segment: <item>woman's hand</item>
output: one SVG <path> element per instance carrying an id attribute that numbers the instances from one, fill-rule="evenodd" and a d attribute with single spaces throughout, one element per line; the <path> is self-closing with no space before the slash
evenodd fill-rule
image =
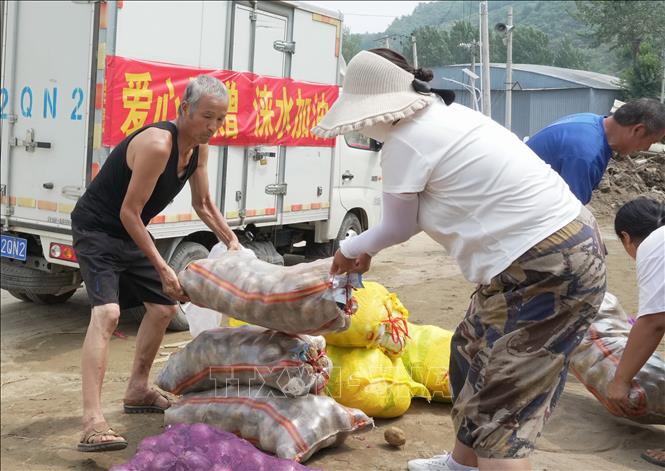
<path id="1" fill-rule="evenodd" d="M 632 408 L 630 404 L 628 395 L 631 387 L 631 381 L 626 382 L 616 377 L 608 384 L 607 397 L 611 411 L 614 413 L 618 412 L 618 415 L 622 415 L 627 416 L 631 415 Z"/>
<path id="2" fill-rule="evenodd" d="M 330 272 L 331 275 L 339 275 L 347 273 L 364 273 L 369 270 L 371 262 L 371 257 L 367 254 L 362 254 L 356 258 L 346 258 L 339 249 L 338 249 L 334 257 Z"/>

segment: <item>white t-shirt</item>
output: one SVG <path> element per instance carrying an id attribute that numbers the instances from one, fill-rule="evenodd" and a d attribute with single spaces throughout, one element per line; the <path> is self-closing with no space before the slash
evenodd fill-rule
<path id="1" fill-rule="evenodd" d="M 637 317 L 650 314 L 665 312 L 665 226 L 661 226 L 644 239 L 638 247 L 636 255 L 636 262 L 637 280 L 639 288 L 639 307 Z"/>
<path id="2" fill-rule="evenodd" d="M 494 121 L 480 113 L 458 104 L 447 106 L 440 102 L 435 103 L 399 122 L 384 144 L 382 151 L 383 191 L 390 193 L 419 193 L 418 225 L 431 237 L 445 247 L 448 253 L 455 258 L 468 281 L 486 284 L 530 248 L 576 218 L 581 211 L 581 204 L 570 191 L 564 180 L 513 134 Z"/>

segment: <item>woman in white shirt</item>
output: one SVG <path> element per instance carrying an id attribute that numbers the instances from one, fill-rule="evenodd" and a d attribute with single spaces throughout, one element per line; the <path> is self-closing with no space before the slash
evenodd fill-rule
<path id="1" fill-rule="evenodd" d="M 453 336 L 450 377 L 454 398 L 452 416 L 458 438 L 452 454 L 408 461 L 410 471 L 490 469 L 495 470 L 530 470 L 529 455 L 563 388 L 570 354 L 581 340 L 603 298 L 606 283 L 603 246 L 593 217 L 570 192 L 566 183 L 513 134 L 483 114 L 453 103 L 453 92 L 431 89 L 427 83 L 433 76 L 430 70 L 414 69 L 400 54 L 388 49 L 375 49 L 358 53 L 348 64 L 342 95 L 312 132 L 323 137 L 332 137 L 355 130 L 382 143 L 383 215 L 381 224 L 344 242 L 335 255 L 331 273 L 369 270 L 372 256 L 384 248 L 404 241 L 423 230 L 453 255 L 467 280 L 479 283 L 466 315 Z"/>
<path id="2" fill-rule="evenodd" d="M 622 242 L 626 251 L 636 262 L 637 279 L 639 290 L 639 305 L 636 321 L 630 332 L 626 347 L 620 360 L 614 377 L 608 388 L 608 401 L 625 414 L 630 415 L 631 410 L 628 398 L 632 380 L 659 346 L 665 333 L 665 204 L 651 199 L 639 198 L 627 203 L 619 209 L 615 218 L 615 232 Z M 641 457 L 652 463 L 665 467 L 665 449 L 647 450 Z"/>

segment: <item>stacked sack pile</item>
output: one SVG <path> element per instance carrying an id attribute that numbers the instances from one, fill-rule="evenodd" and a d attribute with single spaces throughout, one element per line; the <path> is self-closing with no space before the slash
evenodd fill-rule
<path id="1" fill-rule="evenodd" d="M 328 272 L 331 260 L 324 260 L 288 267 L 277 266 L 258 260 L 250 250 L 222 253 L 219 258 L 195 261 L 179 274 L 180 283 L 194 304 L 232 315 L 252 325 L 204 330 L 182 350 L 172 355 L 155 382 L 160 388 L 175 394 L 184 394 L 183 398 L 165 412 L 165 424 L 206 423 L 236 434 L 278 457 L 303 462 L 319 449 L 340 444 L 351 433 L 373 424 L 373 420 L 360 410 L 347 408 L 321 393 L 328 382 L 332 365 L 326 353 L 326 342 L 320 334 L 348 329 L 354 308 L 351 277 L 338 277 L 331 281 Z"/>
<path id="2" fill-rule="evenodd" d="M 395 295 L 377 282 L 364 282 L 364 287 L 354 291 L 358 308 L 347 331 L 326 334 L 327 353 L 333 364 L 333 370 L 325 392 L 344 406 L 358 408 L 372 417 L 391 418 L 403 415 L 409 408 L 413 396 L 443 400 L 450 398 L 447 377 L 451 333 L 433 326 L 418 326 L 407 322 L 408 311 Z"/>

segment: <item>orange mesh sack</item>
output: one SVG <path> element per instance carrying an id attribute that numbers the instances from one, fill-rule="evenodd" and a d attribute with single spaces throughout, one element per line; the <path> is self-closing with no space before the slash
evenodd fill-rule
<path id="1" fill-rule="evenodd" d="M 258 326 L 243 326 L 239 328 L 220 328 L 203 331 L 182 350 L 172 354 L 156 380 L 156 384 L 164 390 L 178 395 L 191 392 L 208 390 L 226 386 L 228 381 L 259 386 L 263 384 L 275 388 L 289 396 L 300 396 L 311 392 L 318 395 L 327 383 L 332 365 L 325 353 L 325 339 L 320 336 L 294 336 L 273 331 Z"/>
<path id="2" fill-rule="evenodd" d="M 615 296 L 610 293 L 606 293 L 598 313 L 582 341 L 571 356 L 570 369 L 573 373 L 600 402 L 614 415 L 626 418 L 639 423 L 648 424 L 665 424 L 665 361 L 655 352 L 651 356 L 634 378 L 629 393 L 631 408 L 629 415 L 625 415 L 607 402 L 607 387 L 614 377 L 618 364 L 626 346 L 631 326 L 623 309 Z"/>
<path id="3" fill-rule="evenodd" d="M 220 390 L 189 394 L 165 411 L 165 424 L 188 423 L 206 423 L 235 434 L 249 441 L 262 450 L 273 453 L 279 457 L 304 462 L 317 451 L 323 448 L 340 445 L 349 434 L 373 425 L 373 420 L 359 410 L 344 407 L 329 397 L 321 395 L 309 395 L 291 398 L 267 387 L 251 387 L 242 386 L 229 386 Z"/>
<path id="4" fill-rule="evenodd" d="M 330 258 L 287 267 L 275 265 L 259 260 L 251 251 L 229 251 L 216 259 L 204 259 L 193 262 L 178 275 L 181 285 L 194 304 L 224 313 L 239 320 L 285 333 L 314 335 L 345 330 L 350 324 L 350 316 L 353 312 L 352 281 L 358 277 L 348 276 L 330 278 L 329 271 L 332 262 Z"/>

